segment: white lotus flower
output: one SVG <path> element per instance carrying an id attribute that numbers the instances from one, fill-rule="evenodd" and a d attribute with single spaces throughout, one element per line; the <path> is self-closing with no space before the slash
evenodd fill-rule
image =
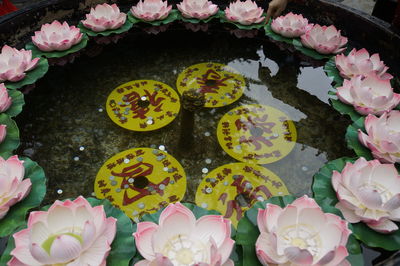
<path id="1" fill-rule="evenodd" d="M 332 181 L 333 187 L 337 194 L 339 202 L 336 204 L 336 208 L 340 209 L 343 215 L 348 222 L 353 223 L 363 222 L 374 230 L 383 233 L 389 233 L 398 230 L 398 226 L 392 221 L 400 221 L 400 176 L 393 164 L 381 164 L 378 160 L 368 161 L 361 157 L 353 163 L 347 162 L 341 173 L 333 170 Z"/>
<path id="2" fill-rule="evenodd" d="M 95 8 L 91 8 L 90 14 L 86 14 L 86 19 L 82 20 L 82 24 L 87 28 L 93 30 L 91 31 L 100 32 L 108 30 L 114 30 L 119 28 L 125 24 L 126 20 L 126 14 L 121 12 L 116 4 L 111 5 L 105 4 L 98 4 Z"/>

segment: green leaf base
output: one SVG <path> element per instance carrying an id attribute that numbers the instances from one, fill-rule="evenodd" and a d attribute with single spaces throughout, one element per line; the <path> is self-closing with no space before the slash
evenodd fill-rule
<path id="1" fill-rule="evenodd" d="M 6 125 L 6 136 L 4 140 L 0 143 L 0 156 L 6 159 L 12 155 L 14 150 L 18 148 L 20 144 L 19 131 L 18 127 L 15 121 L 11 119 L 11 117 L 4 113 L 0 115 L 0 125 Z"/>
<path id="2" fill-rule="evenodd" d="M 58 58 L 63 57 L 69 54 L 71 54 L 77 52 L 86 47 L 88 42 L 89 38 L 86 34 L 83 34 L 83 36 L 80 42 L 69 49 L 68 50 L 60 51 L 45 52 L 40 50 L 31 42 L 26 44 L 25 48 L 31 50 L 32 50 L 32 52 L 33 56 L 37 57 L 42 56 L 48 58 Z"/>
<path id="3" fill-rule="evenodd" d="M 224 14 L 220 16 L 220 22 L 223 23 L 227 23 L 231 24 L 235 26 L 239 29 L 244 30 L 260 29 L 264 27 L 265 27 L 266 23 L 265 21 L 257 24 L 245 25 L 239 24 L 241 23 L 231 21 L 226 18 L 225 14 Z"/>
<path id="4" fill-rule="evenodd" d="M 105 199 L 101 200 L 93 198 L 87 198 L 88 202 L 94 207 L 95 206 L 103 205 L 105 212 L 107 217 L 113 217 L 117 219 L 117 230 L 116 235 L 113 242 L 112 241 L 111 250 L 107 258 L 107 265 L 111 265 L 122 266 L 128 265 L 133 256 L 136 254 L 136 250 L 134 242 L 133 233 L 133 228 L 132 221 L 121 210 L 114 207 L 109 201 Z"/>
<path id="5" fill-rule="evenodd" d="M 169 15 L 165 19 L 161 20 L 149 21 L 145 21 L 135 17 L 129 10 L 128 15 L 128 19 L 131 23 L 136 24 L 141 22 L 142 23 L 151 24 L 149 25 L 158 26 L 168 24 L 175 21 L 179 19 L 180 15 L 179 11 L 174 9 L 172 9 Z"/>
<path id="6" fill-rule="evenodd" d="M 370 150 L 361 144 L 358 138 L 358 131 L 359 129 L 363 131 L 365 131 L 364 122 L 365 118 L 361 117 L 348 127 L 346 131 L 345 137 L 347 144 L 348 148 L 353 149 L 356 154 L 356 155 L 360 157 L 364 157 L 365 159 L 370 160 L 374 159 L 372 154 Z"/>
<path id="7" fill-rule="evenodd" d="M 8 90 L 9 97 L 13 98 L 12 99 L 12 103 L 10 107 L 4 113 L 11 117 L 14 117 L 21 113 L 24 105 L 25 104 L 24 97 L 24 96 L 20 91 L 16 90 Z"/>
<path id="8" fill-rule="evenodd" d="M 342 86 L 344 80 L 341 76 L 339 70 L 336 68 L 335 57 L 331 57 L 330 60 L 327 61 L 324 67 L 324 70 L 328 77 L 332 78 L 332 79 L 336 86 Z"/>
<path id="9" fill-rule="evenodd" d="M 330 100 L 332 107 L 340 113 L 340 114 L 347 115 L 350 117 L 353 122 L 354 122 L 363 117 L 365 117 L 356 111 L 352 105 L 350 105 L 346 104 L 339 100 L 337 96 L 336 95 L 337 91 L 335 87 L 328 92 Z"/>
<path id="10" fill-rule="evenodd" d="M 91 37 L 100 36 L 108 36 L 112 34 L 120 34 L 128 31 L 133 27 L 133 23 L 128 19 L 126 19 L 126 22 L 120 28 L 112 30 L 108 30 L 100 32 L 96 32 L 91 30 L 91 29 L 85 27 L 82 23 L 82 22 L 79 23 L 78 28 L 80 28 L 81 32 L 85 33 L 86 34 Z"/>
<path id="11" fill-rule="evenodd" d="M 325 212 L 331 212 L 342 217 L 343 217 L 340 211 L 334 207 L 338 201 L 336 194 L 332 186 L 331 179 L 334 170 L 341 172 L 347 162 L 354 163 L 357 158 L 345 158 L 340 158 L 330 162 L 323 166 L 320 170 L 314 177 L 314 181 L 312 187 L 315 199 Z M 363 223 L 359 223 L 351 224 L 350 228 L 353 232 L 354 236 L 368 246 L 376 248 L 381 248 L 392 251 L 400 249 L 400 230 L 397 231 L 391 234 L 381 234 L 371 229 Z M 352 262 L 351 265 L 357 265 Z M 400 224 L 398 224 L 399 228 Z"/>
<path id="12" fill-rule="evenodd" d="M 270 19 L 268 23 L 264 28 L 266 36 L 267 36 L 276 41 L 283 42 L 284 42 L 291 45 L 293 44 L 293 38 L 288 38 L 274 32 L 271 27 L 272 19 Z"/>
<path id="13" fill-rule="evenodd" d="M 20 81 L 16 82 L 5 82 L 5 86 L 9 89 L 19 89 L 27 85 L 29 85 L 34 84 L 37 80 L 41 78 L 47 73 L 49 66 L 47 59 L 43 58 L 42 57 L 39 61 L 38 65 L 32 70 L 26 73 L 26 74 L 25 78 Z M 37 57 L 39 56 L 33 56 L 33 58 Z"/>
<path id="14" fill-rule="evenodd" d="M 26 224 L 25 220 L 27 212 L 31 209 L 39 206 L 44 198 L 46 191 L 46 179 L 45 174 L 43 170 L 37 163 L 33 161 L 28 158 L 23 157 L 19 159 L 24 161 L 25 173 L 25 178 L 30 178 L 32 184 L 30 193 L 26 198 L 11 207 L 9 211 L 4 218 L 0 220 L 0 237 L 4 237 L 13 233 L 17 228 L 22 226 Z M 2 258 L 0 265 L 5 265 Z M 10 240 L 8 244 L 15 242 Z M 5 251 L 4 254 L 8 254 Z"/>
<path id="15" fill-rule="evenodd" d="M 318 60 L 322 60 L 331 58 L 333 56 L 332 54 L 328 55 L 321 54 L 314 50 L 303 46 L 300 40 L 298 39 L 293 39 L 293 44 L 296 50 L 300 51 L 301 52 L 305 55 L 315 59 Z"/>
<path id="16" fill-rule="evenodd" d="M 179 19 L 184 22 L 196 24 L 201 23 L 207 23 L 214 19 L 217 19 L 222 17 L 223 15 L 224 17 L 224 12 L 220 10 L 216 13 L 216 14 L 209 17 L 205 19 L 188 18 L 184 17 L 180 12 L 179 15 Z"/>

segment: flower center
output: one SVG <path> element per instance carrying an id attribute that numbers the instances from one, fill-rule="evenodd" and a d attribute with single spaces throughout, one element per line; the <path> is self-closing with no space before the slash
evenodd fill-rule
<path id="1" fill-rule="evenodd" d="M 283 238 L 284 248 L 291 247 L 295 246 L 301 249 L 306 249 L 310 252 L 312 256 L 318 258 L 320 251 L 322 246 L 320 237 L 318 233 L 311 225 L 303 224 L 296 224 L 283 228 L 280 234 Z"/>
<path id="2" fill-rule="evenodd" d="M 208 262 L 208 254 L 207 247 L 202 242 L 195 239 L 192 239 L 185 235 L 177 235 L 168 240 L 162 251 L 163 256 L 167 256 L 174 266 L 183 266 L 192 265 L 201 262 Z"/>
<path id="3" fill-rule="evenodd" d="M 307 248 L 308 245 L 307 244 L 304 239 L 298 238 L 293 238 L 291 241 L 291 243 L 292 245 L 300 248 L 300 249 L 304 249 Z"/>
<path id="4" fill-rule="evenodd" d="M 368 188 L 372 189 L 380 194 L 382 201 L 383 204 L 387 201 L 391 199 L 393 196 L 390 190 L 385 187 L 381 184 L 375 182 L 372 182 L 368 183 L 364 183 L 362 187 L 360 188 Z"/>
<path id="5" fill-rule="evenodd" d="M 63 233 L 65 234 L 61 234 L 53 235 L 51 236 L 42 243 L 42 247 L 50 256 L 50 253 L 51 247 L 55 239 L 59 236 L 63 235 L 67 235 L 71 236 L 75 238 L 81 243 L 83 243 L 83 240 L 81 236 L 76 234 L 70 233 Z"/>

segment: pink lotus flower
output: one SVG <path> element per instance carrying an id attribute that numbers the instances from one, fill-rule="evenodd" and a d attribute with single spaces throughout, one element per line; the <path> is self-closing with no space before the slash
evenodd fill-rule
<path id="1" fill-rule="evenodd" d="M 373 115 L 368 115 L 366 118 L 364 123 L 365 125 L 366 134 L 360 130 L 358 132 L 359 141 L 365 146 L 371 150 L 373 156 L 377 159 L 383 163 L 396 163 L 400 162 L 400 111 L 392 110 L 392 111 L 383 113 L 383 115 L 379 118 Z"/>
<path id="2" fill-rule="evenodd" d="M 0 83 L 0 113 L 5 112 L 11 106 L 12 102 L 12 98 L 10 97 L 9 97 L 7 89 L 3 83 Z"/>
<path id="3" fill-rule="evenodd" d="M 51 265 L 106 265 L 106 258 L 110 250 L 110 246 L 116 233 L 116 219 L 112 217 L 107 218 L 102 206 L 92 207 L 85 198 L 81 196 L 73 201 L 67 200 L 63 202 L 57 200 L 47 211 L 41 211 L 31 212 L 28 221 L 28 227 L 18 232 L 13 235 L 16 247 L 11 252 L 12 258 L 8 263 L 9 266 L 28 266 Z"/>
<path id="4" fill-rule="evenodd" d="M 350 80 L 344 80 L 343 86 L 337 88 L 337 95 L 340 100 L 345 103 L 353 106 L 357 112 L 363 115 L 373 114 L 380 115 L 386 111 L 392 110 L 394 108 L 400 103 L 400 94 L 393 93 L 393 88 L 391 88 L 390 80 L 382 80 L 375 74 L 371 74 L 365 78 L 358 76 L 354 77 Z"/>
<path id="5" fill-rule="evenodd" d="M 33 43 L 42 51 L 46 52 L 55 51 L 62 51 L 67 50 L 81 41 L 83 35 L 80 31 L 80 29 L 73 26 L 70 27 L 66 21 L 62 25 L 59 21 L 55 20 L 50 24 L 46 24 L 42 25 L 41 30 L 35 32 L 35 34 L 32 38 Z"/>
<path id="6" fill-rule="evenodd" d="M 149 21 L 162 20 L 168 17 L 169 14 L 172 8 L 172 6 L 168 5 L 167 1 L 157 0 L 140 0 L 137 5 L 132 7 L 131 9 L 131 13 L 136 17 L 145 21 Z"/>
<path id="7" fill-rule="evenodd" d="M 336 55 L 335 60 L 336 66 L 339 71 L 341 76 L 346 79 L 349 79 L 355 76 L 360 75 L 364 77 L 373 74 L 375 74 L 382 79 L 390 79 L 394 77 L 387 73 L 388 67 L 380 59 L 379 54 L 373 54 L 370 58 L 368 51 L 364 48 L 360 50 L 353 49 L 348 56 L 343 55 L 345 54 Z"/>
<path id="8" fill-rule="evenodd" d="M 271 24 L 271 27 L 274 32 L 288 38 L 294 38 L 299 37 L 302 35 L 313 26 L 312 24 L 308 24 L 308 20 L 301 15 L 294 14 L 291 12 L 283 16 L 281 16 L 273 20 Z"/>
<path id="9" fill-rule="evenodd" d="M 348 38 L 341 36 L 340 30 L 337 30 L 334 25 L 328 26 L 321 26 L 316 24 L 303 35 L 301 37 L 301 41 L 304 46 L 313 49 L 322 54 L 329 54 L 342 52 L 346 48 L 342 47 L 347 44 Z"/>
<path id="10" fill-rule="evenodd" d="M 31 183 L 30 179 L 23 179 L 24 177 L 25 169 L 23 165 L 23 161 L 20 161 L 16 155 L 5 160 L 0 156 L 0 219 L 2 219 L 7 213 L 10 207 L 18 202 L 22 200 L 29 194 L 31 187 Z"/>
<path id="11" fill-rule="evenodd" d="M 151 222 L 141 222 L 137 224 L 137 232 L 133 234 L 135 238 L 137 248 L 140 253 L 145 259 L 134 265 L 140 266 L 151 265 L 179 266 L 188 265 L 233 266 L 233 262 L 229 258 L 234 242 L 230 237 L 231 231 L 231 222 L 219 215 L 207 215 L 202 217 L 197 221 L 192 212 L 180 203 L 170 205 L 164 209 L 159 218 L 159 225 Z"/>
<path id="12" fill-rule="evenodd" d="M 393 164 L 381 164 L 378 160 L 368 161 L 361 157 L 353 163 L 347 162 L 341 174 L 333 170 L 332 180 L 332 184 L 339 200 L 335 207 L 341 210 L 342 214 L 348 222 L 353 223 L 363 222 L 374 230 L 383 233 L 389 233 L 398 230 L 398 226 L 390 220 L 400 221 L 400 176 Z"/>
<path id="13" fill-rule="evenodd" d="M 177 7 L 184 17 L 188 18 L 205 19 L 217 13 L 219 8 L 218 7 L 218 6 L 207 0 L 184 0 L 179 4 L 177 4 Z"/>
<path id="14" fill-rule="evenodd" d="M 27 72 L 33 70 L 37 65 L 40 58 L 36 58 L 32 60 L 32 51 L 23 49 L 19 50 L 6 45 L 4 45 L 1 52 L 0 57 L 0 82 L 8 81 L 15 82 L 22 80 L 25 76 Z"/>
<path id="15" fill-rule="evenodd" d="M 126 18 L 126 14 L 121 12 L 116 4 L 111 5 L 105 4 L 98 4 L 95 8 L 91 8 L 90 14 L 86 14 L 86 20 L 82 20 L 82 24 L 87 28 L 91 29 L 91 30 L 96 32 L 100 32 L 108 30 L 114 30 L 119 28 L 125 24 Z"/>
<path id="16" fill-rule="evenodd" d="M 345 258 L 349 255 L 345 245 L 351 232 L 347 227 L 347 222 L 334 214 L 324 213 L 313 199 L 303 196 L 284 208 L 268 203 L 265 210 L 259 209 L 257 220 L 258 226 L 261 233 L 256 243 L 256 252 L 260 262 L 264 265 L 333 265 L 350 265 Z"/>
<path id="17" fill-rule="evenodd" d="M 256 3 L 250 0 L 246 0 L 244 3 L 239 0 L 235 1 L 237 2 L 230 3 L 229 7 L 225 8 L 225 15 L 228 20 L 239 23 L 243 25 L 257 24 L 263 22 L 265 19 L 265 17 L 261 15 L 263 14 L 263 10 L 260 6 L 259 8 Z"/>

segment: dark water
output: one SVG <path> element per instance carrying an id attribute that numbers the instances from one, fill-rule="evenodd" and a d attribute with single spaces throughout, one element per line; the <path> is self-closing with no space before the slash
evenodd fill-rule
<path id="1" fill-rule="evenodd" d="M 349 122 L 328 105 L 327 91 L 330 87 L 330 80 L 325 76 L 321 67 L 312 64 L 289 52 L 282 51 L 274 44 L 260 38 L 245 38 L 239 39 L 225 31 L 209 33 L 185 31 L 179 28 L 155 35 L 148 35 L 139 31 L 126 37 L 118 43 L 105 47 L 100 55 L 92 58 L 82 54 L 73 64 L 51 67 L 49 72 L 26 97 L 26 105 L 23 113 L 18 118 L 22 141 L 20 153 L 30 156 L 44 168 L 48 178 L 48 191 L 45 204 L 60 198 L 92 195 L 94 179 L 98 170 L 105 161 L 117 153 L 132 148 L 165 145 L 168 152 L 180 161 L 186 172 L 189 184 L 185 199 L 193 202 L 196 188 L 202 177 L 202 168 L 211 169 L 236 161 L 222 151 L 215 135 L 216 127 L 221 117 L 232 108 L 246 104 L 259 103 L 271 106 L 285 112 L 294 121 L 298 136 L 297 144 L 290 154 L 280 161 L 265 165 L 283 180 L 291 193 L 297 196 L 311 193 L 312 177 L 323 164 L 338 157 L 351 155 L 344 142 L 345 129 Z M 238 70 L 245 78 L 247 87 L 241 99 L 233 104 L 222 108 L 205 109 L 195 114 L 195 145 L 189 155 L 179 149 L 180 116 L 165 128 L 148 133 L 133 132 L 116 126 L 105 113 L 105 104 L 109 93 L 119 85 L 132 80 L 149 79 L 161 81 L 174 88 L 178 74 L 188 66 L 209 61 L 228 65 Z M 87 53 L 94 54 L 101 48 L 91 43 L 87 49 Z"/>
<path id="2" fill-rule="evenodd" d="M 104 47 L 91 43 L 75 62 L 62 67 L 53 66 L 45 77 L 37 83 L 36 88 L 27 94 L 25 110 L 17 119 L 21 132 L 22 143 L 18 153 L 29 156 L 43 167 L 48 179 L 48 191 L 43 205 L 50 204 L 56 199 L 73 198 L 79 195 L 92 196 L 94 180 L 99 169 L 107 159 L 124 150 L 139 147 L 157 147 L 162 144 L 182 165 L 186 172 L 188 184 L 185 201 L 194 201 L 195 190 L 202 178 L 202 168 L 211 170 L 225 164 L 237 161 L 224 153 L 219 145 L 215 134 L 217 125 L 222 116 L 231 109 L 246 104 L 260 103 L 279 109 L 293 119 L 298 133 L 297 143 L 290 154 L 283 159 L 265 166 L 279 176 L 285 183 L 290 193 L 299 196 L 306 194 L 311 195 L 312 177 L 326 162 L 344 156 L 354 156 L 346 147 L 344 140 L 345 129 L 350 122 L 329 106 L 327 93 L 330 88 L 330 81 L 323 72 L 321 62 L 315 62 L 266 40 L 262 35 L 254 38 L 238 38 L 231 32 L 217 28 L 213 31 L 193 33 L 178 26 L 158 35 L 146 34 L 139 29 L 118 42 Z M 158 80 L 174 88 L 179 73 L 189 66 L 204 62 L 212 62 L 225 64 L 235 68 L 245 77 L 247 86 L 244 94 L 240 100 L 226 107 L 202 110 L 195 114 L 194 132 L 186 132 L 194 135 L 195 142 L 190 151 L 181 150 L 178 145 L 181 132 L 181 115 L 165 128 L 151 132 L 144 133 L 129 131 L 114 124 L 107 115 L 105 105 L 109 93 L 119 85 L 132 80 L 145 79 Z"/>

